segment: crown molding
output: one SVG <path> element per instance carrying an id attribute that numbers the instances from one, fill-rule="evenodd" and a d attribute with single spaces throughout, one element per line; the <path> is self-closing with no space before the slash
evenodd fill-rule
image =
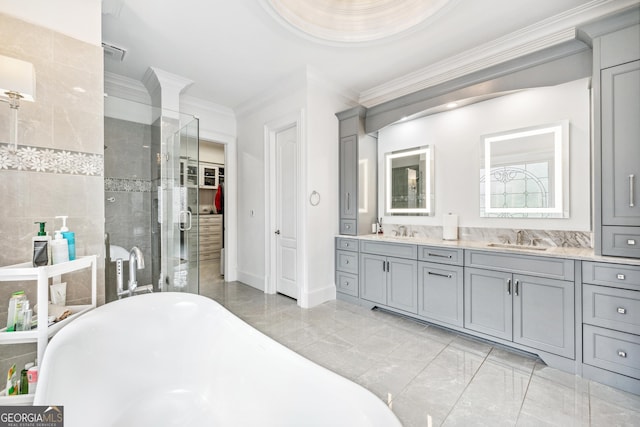
<path id="1" fill-rule="evenodd" d="M 190 95 L 181 95 L 180 99 L 181 109 L 182 112 L 182 106 L 186 106 L 185 111 L 190 107 L 194 109 L 209 111 L 219 115 L 227 116 L 235 119 L 235 113 L 231 108 L 200 98 Z"/>
<path id="2" fill-rule="evenodd" d="M 151 99 L 147 90 L 141 82 L 121 75 L 105 71 L 104 74 L 104 90 L 107 96 L 112 96 L 147 105 L 150 105 Z"/>
<path id="3" fill-rule="evenodd" d="M 372 88 L 361 93 L 359 101 L 362 106 L 371 107 L 432 86 L 529 54 L 564 43 L 577 38 L 577 27 L 603 17 L 623 10 L 638 4 L 638 0 L 593 0 L 587 3 L 524 28 L 411 73 Z"/>

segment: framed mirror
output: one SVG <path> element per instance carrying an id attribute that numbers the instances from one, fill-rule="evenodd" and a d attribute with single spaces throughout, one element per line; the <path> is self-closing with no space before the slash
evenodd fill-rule
<path id="1" fill-rule="evenodd" d="M 545 218 L 569 218 L 569 121 L 559 122 L 482 136 L 480 176 L 480 217 Z"/>
<path id="2" fill-rule="evenodd" d="M 433 215 L 434 207 L 433 150 L 431 146 L 420 147 L 386 153 L 384 171 L 385 175 L 384 196 L 385 215 Z"/>

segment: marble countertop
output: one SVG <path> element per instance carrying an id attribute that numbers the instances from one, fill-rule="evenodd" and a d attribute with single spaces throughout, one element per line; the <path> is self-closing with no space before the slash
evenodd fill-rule
<path id="1" fill-rule="evenodd" d="M 640 266 L 640 259 L 626 258 L 595 255 L 593 248 L 563 247 L 551 247 L 519 245 L 504 245 L 497 242 L 488 242 L 464 240 L 449 241 L 445 240 L 420 237 L 405 237 L 369 234 L 368 235 L 352 236 L 339 235 L 338 237 L 347 238 L 353 238 L 363 240 L 373 240 L 432 246 L 444 248 L 461 249 L 472 249 L 505 253 L 512 253 L 579 260 L 603 262 L 632 265 L 636 265 Z"/>

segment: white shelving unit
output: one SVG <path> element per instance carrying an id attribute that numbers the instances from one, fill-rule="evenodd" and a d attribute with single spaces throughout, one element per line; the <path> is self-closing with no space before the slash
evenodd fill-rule
<path id="1" fill-rule="evenodd" d="M 6 328 L 0 331 L 0 345 L 27 343 L 37 343 L 37 350 L 38 364 L 42 361 L 49 339 L 70 322 L 87 312 L 95 308 L 97 303 L 97 255 L 80 257 L 75 260 L 54 265 L 34 267 L 29 262 L 0 268 L 0 282 L 15 281 L 37 281 L 37 329 L 30 331 L 22 331 L 6 332 Z M 73 313 L 69 317 L 48 327 L 48 291 L 49 279 L 54 277 L 90 268 L 91 268 L 91 304 L 84 305 L 66 306 Z M 28 404 L 33 400 L 33 395 L 21 395 L 17 396 L 0 396 L 0 405 L 15 404 L 15 405 Z"/>

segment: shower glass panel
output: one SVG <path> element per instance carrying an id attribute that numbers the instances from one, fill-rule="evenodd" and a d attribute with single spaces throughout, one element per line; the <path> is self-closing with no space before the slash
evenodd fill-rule
<path id="1" fill-rule="evenodd" d="M 137 271 L 138 288 L 150 284 L 154 291 L 170 291 L 198 292 L 198 195 L 197 180 L 198 148 L 198 121 L 192 116 L 164 110 L 110 95 L 105 100 L 104 135 L 105 183 L 105 233 L 106 254 L 105 295 L 107 303 L 116 299 L 116 258 L 125 261 L 124 276 L 124 289 L 128 286 L 128 253 L 134 245 L 142 250 L 145 260 L 145 269 Z"/>
<path id="2" fill-rule="evenodd" d="M 198 184 L 198 154 L 199 150 L 198 119 L 192 118 L 190 122 L 183 126 L 170 137 L 166 141 L 164 157 L 166 167 L 160 171 L 163 176 L 162 185 L 163 212 L 162 233 L 165 237 L 162 240 L 162 270 L 164 274 L 164 291 L 199 293 L 199 287 Z"/>

